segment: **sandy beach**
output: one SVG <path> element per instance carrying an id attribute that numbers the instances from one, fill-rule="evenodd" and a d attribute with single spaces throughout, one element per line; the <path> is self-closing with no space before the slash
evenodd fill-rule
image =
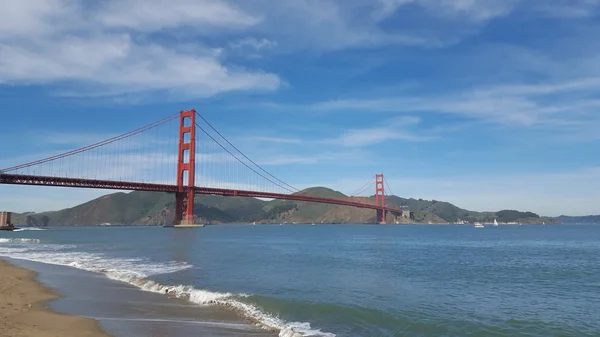
<path id="1" fill-rule="evenodd" d="M 91 319 L 54 313 L 48 309 L 45 302 L 60 297 L 35 281 L 35 272 L 16 267 L 0 259 L 0 335 L 4 337 L 79 337 L 83 336 L 90 337 L 108 337 L 109 335 L 102 332 L 97 322 Z"/>

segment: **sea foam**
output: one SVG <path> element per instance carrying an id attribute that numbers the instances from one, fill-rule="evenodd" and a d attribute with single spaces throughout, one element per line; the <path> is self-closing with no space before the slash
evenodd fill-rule
<path id="1" fill-rule="evenodd" d="M 241 301 L 250 295 L 216 292 L 185 285 L 172 286 L 159 283 L 148 278 L 154 275 L 173 273 L 193 267 L 189 264 L 179 262 L 157 263 L 139 258 L 112 258 L 97 253 L 75 252 L 69 250 L 74 248 L 74 245 L 42 244 L 25 248 L 16 246 L 0 245 L 0 256 L 4 255 L 13 258 L 58 265 L 68 266 L 96 273 L 101 273 L 114 280 L 130 284 L 144 291 L 152 292 L 186 300 L 202 306 L 219 306 L 236 312 L 256 325 L 264 329 L 272 331 L 279 331 L 279 337 L 335 337 L 336 335 L 313 328 L 307 322 L 287 322 L 280 318 L 260 310 L 257 306 Z M 39 242 L 39 239 L 0 239 L 0 243 L 21 242 L 16 240 L 28 240 L 23 242 Z"/>
<path id="2" fill-rule="evenodd" d="M 42 231 L 47 229 L 45 229 L 35 227 L 27 227 L 25 228 L 18 228 L 14 230 L 14 232 L 27 231 Z"/>
<path id="3" fill-rule="evenodd" d="M 40 241 L 39 239 L 25 238 L 0 238 L 0 243 L 39 243 Z"/>

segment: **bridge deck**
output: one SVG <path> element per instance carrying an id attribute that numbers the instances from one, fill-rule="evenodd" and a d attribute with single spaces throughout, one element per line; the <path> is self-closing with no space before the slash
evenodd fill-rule
<path id="1" fill-rule="evenodd" d="M 166 192 L 172 193 L 185 191 L 189 188 L 184 186 L 182 191 L 177 185 L 145 183 L 99 180 L 58 177 L 23 175 L 9 174 L 0 174 L 0 184 L 46 186 L 103 189 Z M 375 205 L 357 202 L 349 200 L 316 197 L 293 194 L 286 194 L 240 190 L 211 188 L 205 187 L 193 187 L 196 194 L 231 196 L 265 198 L 312 202 L 341 205 L 362 208 L 378 210 L 382 208 Z M 403 210 L 388 207 L 384 207 L 385 210 L 395 213 L 402 213 Z"/>

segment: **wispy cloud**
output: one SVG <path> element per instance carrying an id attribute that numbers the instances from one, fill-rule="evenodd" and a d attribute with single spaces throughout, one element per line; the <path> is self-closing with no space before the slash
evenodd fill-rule
<path id="1" fill-rule="evenodd" d="M 299 144 L 303 142 L 300 138 L 289 138 L 279 137 L 259 136 L 252 136 L 254 137 L 249 137 L 249 140 L 270 143 L 274 143 L 293 144 Z"/>
<path id="2" fill-rule="evenodd" d="M 252 49 L 255 51 L 259 51 L 263 49 L 268 49 L 277 47 L 277 42 L 265 38 L 259 39 L 253 37 L 249 37 L 238 41 L 232 42 L 228 45 L 233 49 Z"/>
<path id="3" fill-rule="evenodd" d="M 59 145 L 69 145 L 74 147 L 78 147 L 93 144 L 105 140 L 106 140 L 118 135 L 116 134 L 96 134 L 84 133 L 62 132 L 57 132 L 41 131 L 31 135 L 30 137 L 34 137 L 40 141 L 48 144 Z"/>
<path id="4" fill-rule="evenodd" d="M 311 108 L 320 111 L 343 111 L 350 110 L 370 112 L 431 113 L 452 114 L 468 118 L 506 125 L 543 128 L 570 128 L 583 127 L 585 123 L 596 123 L 600 121 L 600 116 L 594 112 L 600 105 L 600 100 L 589 98 L 583 98 L 573 99 L 570 95 L 592 92 L 600 88 L 600 78 L 593 77 L 549 84 L 528 84 L 502 85 L 472 89 L 432 97 L 414 96 L 368 99 L 345 99 L 321 102 L 313 104 Z"/>
<path id="5" fill-rule="evenodd" d="M 416 128 L 421 121 L 419 117 L 405 116 L 390 121 L 384 126 L 350 129 L 337 138 L 322 141 L 325 143 L 337 145 L 341 145 L 347 147 L 360 147 L 372 145 L 384 142 L 389 140 L 419 142 L 432 140 L 434 137 L 419 135 L 419 130 Z"/>
<path id="6" fill-rule="evenodd" d="M 511 12 L 519 2 L 515 0 L 498 1 L 490 0 L 456 1 L 432 0 L 379 0 L 380 5 L 379 16 L 386 17 L 392 15 L 406 5 L 416 5 L 421 6 L 433 12 L 437 15 L 453 18 L 457 17 L 461 18 L 465 18 L 476 21 L 486 21 L 496 17 L 504 16 Z"/>
<path id="7" fill-rule="evenodd" d="M 159 91 L 180 99 L 210 96 L 225 92 L 250 90 L 269 91 L 277 90 L 286 82 L 276 74 L 257 68 L 249 69 L 233 63 L 224 50 L 252 50 L 247 57 L 270 48 L 282 53 L 304 50 L 323 52 L 352 48 L 366 48 L 397 45 L 437 48 L 447 46 L 475 33 L 490 20 L 508 15 L 513 11 L 530 7 L 525 0 L 492 1 L 488 0 L 463 1 L 427 0 L 342 0 L 236 1 L 212 0 L 167 2 L 155 0 L 110 0 L 91 7 L 81 0 L 34 0 L 30 1 L 7 1 L 0 3 L 0 83 L 19 84 L 60 84 L 61 88 L 53 91 L 73 96 L 98 94 L 110 97 L 119 97 Z M 573 3 L 560 0 L 547 1 L 547 9 L 569 5 L 572 12 L 587 13 L 597 8 L 597 0 L 580 0 Z M 392 18 L 399 20 L 414 15 L 414 11 L 426 18 L 421 25 L 390 29 L 384 23 Z M 128 104 L 132 97 L 118 100 Z"/>
<path id="8" fill-rule="evenodd" d="M 551 17 L 572 19 L 575 18 L 585 18 L 594 16 L 600 6 L 600 1 L 596 0 L 561 0 L 557 1 L 551 1 L 536 3 L 536 10 Z"/>
<path id="9" fill-rule="evenodd" d="M 600 196 L 600 167 L 589 166 L 581 168 L 559 171 L 548 170 L 539 172 L 496 174 L 490 174 L 483 172 L 466 176 L 446 176 L 438 178 L 433 177 L 423 178 L 415 177 L 404 179 L 388 179 L 388 182 L 395 191 L 400 191 L 407 196 L 419 198 L 449 201 L 460 207 L 480 211 L 494 211 L 505 209 L 530 210 L 544 215 L 557 216 L 562 214 L 573 215 L 582 215 L 600 212 L 596 202 Z"/>
<path id="10" fill-rule="evenodd" d="M 95 16 L 96 20 L 108 27 L 121 28 L 126 28 L 143 31 L 153 31 L 176 28 L 183 26 L 203 28 L 218 27 L 228 29 L 237 29 L 254 25 L 261 21 L 261 16 L 253 16 L 241 10 L 229 2 L 209 0 L 183 1 L 168 2 L 153 0 L 122 0 L 118 1 L 108 1 L 101 4 Z"/>
<path id="11" fill-rule="evenodd" d="M 312 164 L 310 165 L 337 162 L 353 162 L 362 160 L 365 156 L 365 154 L 361 152 L 338 152 L 340 151 L 335 152 L 324 152 L 311 155 L 288 154 L 284 154 L 269 156 L 259 161 L 260 165 L 270 166 L 287 165 L 305 165 Z"/>
<path id="12" fill-rule="evenodd" d="M 409 174 L 403 173 L 402 177 L 391 172 L 386 173 L 385 178 L 390 187 L 387 191 L 401 197 L 443 201 L 450 202 L 461 208 L 477 211 L 498 211 L 504 209 L 511 209 L 525 211 L 532 211 L 545 216 L 600 214 L 597 201 L 600 197 L 600 167 L 591 166 L 568 170 L 547 170 L 524 173 L 516 172 L 501 174 L 482 171 L 465 175 L 424 176 L 420 174 Z M 342 177 L 319 182 L 315 181 L 311 184 L 295 184 L 301 188 L 316 186 L 326 186 L 349 195 L 365 184 L 367 176 L 350 179 Z M 363 195 L 374 195 L 375 191 L 367 190 Z"/>

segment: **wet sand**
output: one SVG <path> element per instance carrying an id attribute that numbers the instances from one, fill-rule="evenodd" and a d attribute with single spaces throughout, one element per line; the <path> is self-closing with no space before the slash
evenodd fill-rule
<path id="1" fill-rule="evenodd" d="M 171 298 L 162 294 L 147 292 L 128 284 L 112 280 L 103 275 L 65 266 L 54 265 L 24 260 L 7 259 L 10 263 L 24 271 L 33 270 L 37 276 L 35 280 L 62 296 L 46 305 L 55 312 L 86 317 L 97 322 L 103 331 L 115 337 L 177 337 L 200 336 L 223 337 L 276 337 L 277 333 L 264 330 L 241 319 L 236 313 L 213 306 L 199 306 L 186 300 Z M 5 337 L 0 324 L 0 336 Z M 12 336 L 30 336 L 26 333 Z M 61 334 L 38 336 L 63 336 Z"/>
<path id="2" fill-rule="evenodd" d="M 47 301 L 60 297 L 35 280 L 36 274 L 31 271 L 16 267 L 0 259 L 0 335 L 7 337 L 107 337 L 110 336 L 103 332 L 96 321 L 92 319 L 55 313 L 47 308 Z"/>

